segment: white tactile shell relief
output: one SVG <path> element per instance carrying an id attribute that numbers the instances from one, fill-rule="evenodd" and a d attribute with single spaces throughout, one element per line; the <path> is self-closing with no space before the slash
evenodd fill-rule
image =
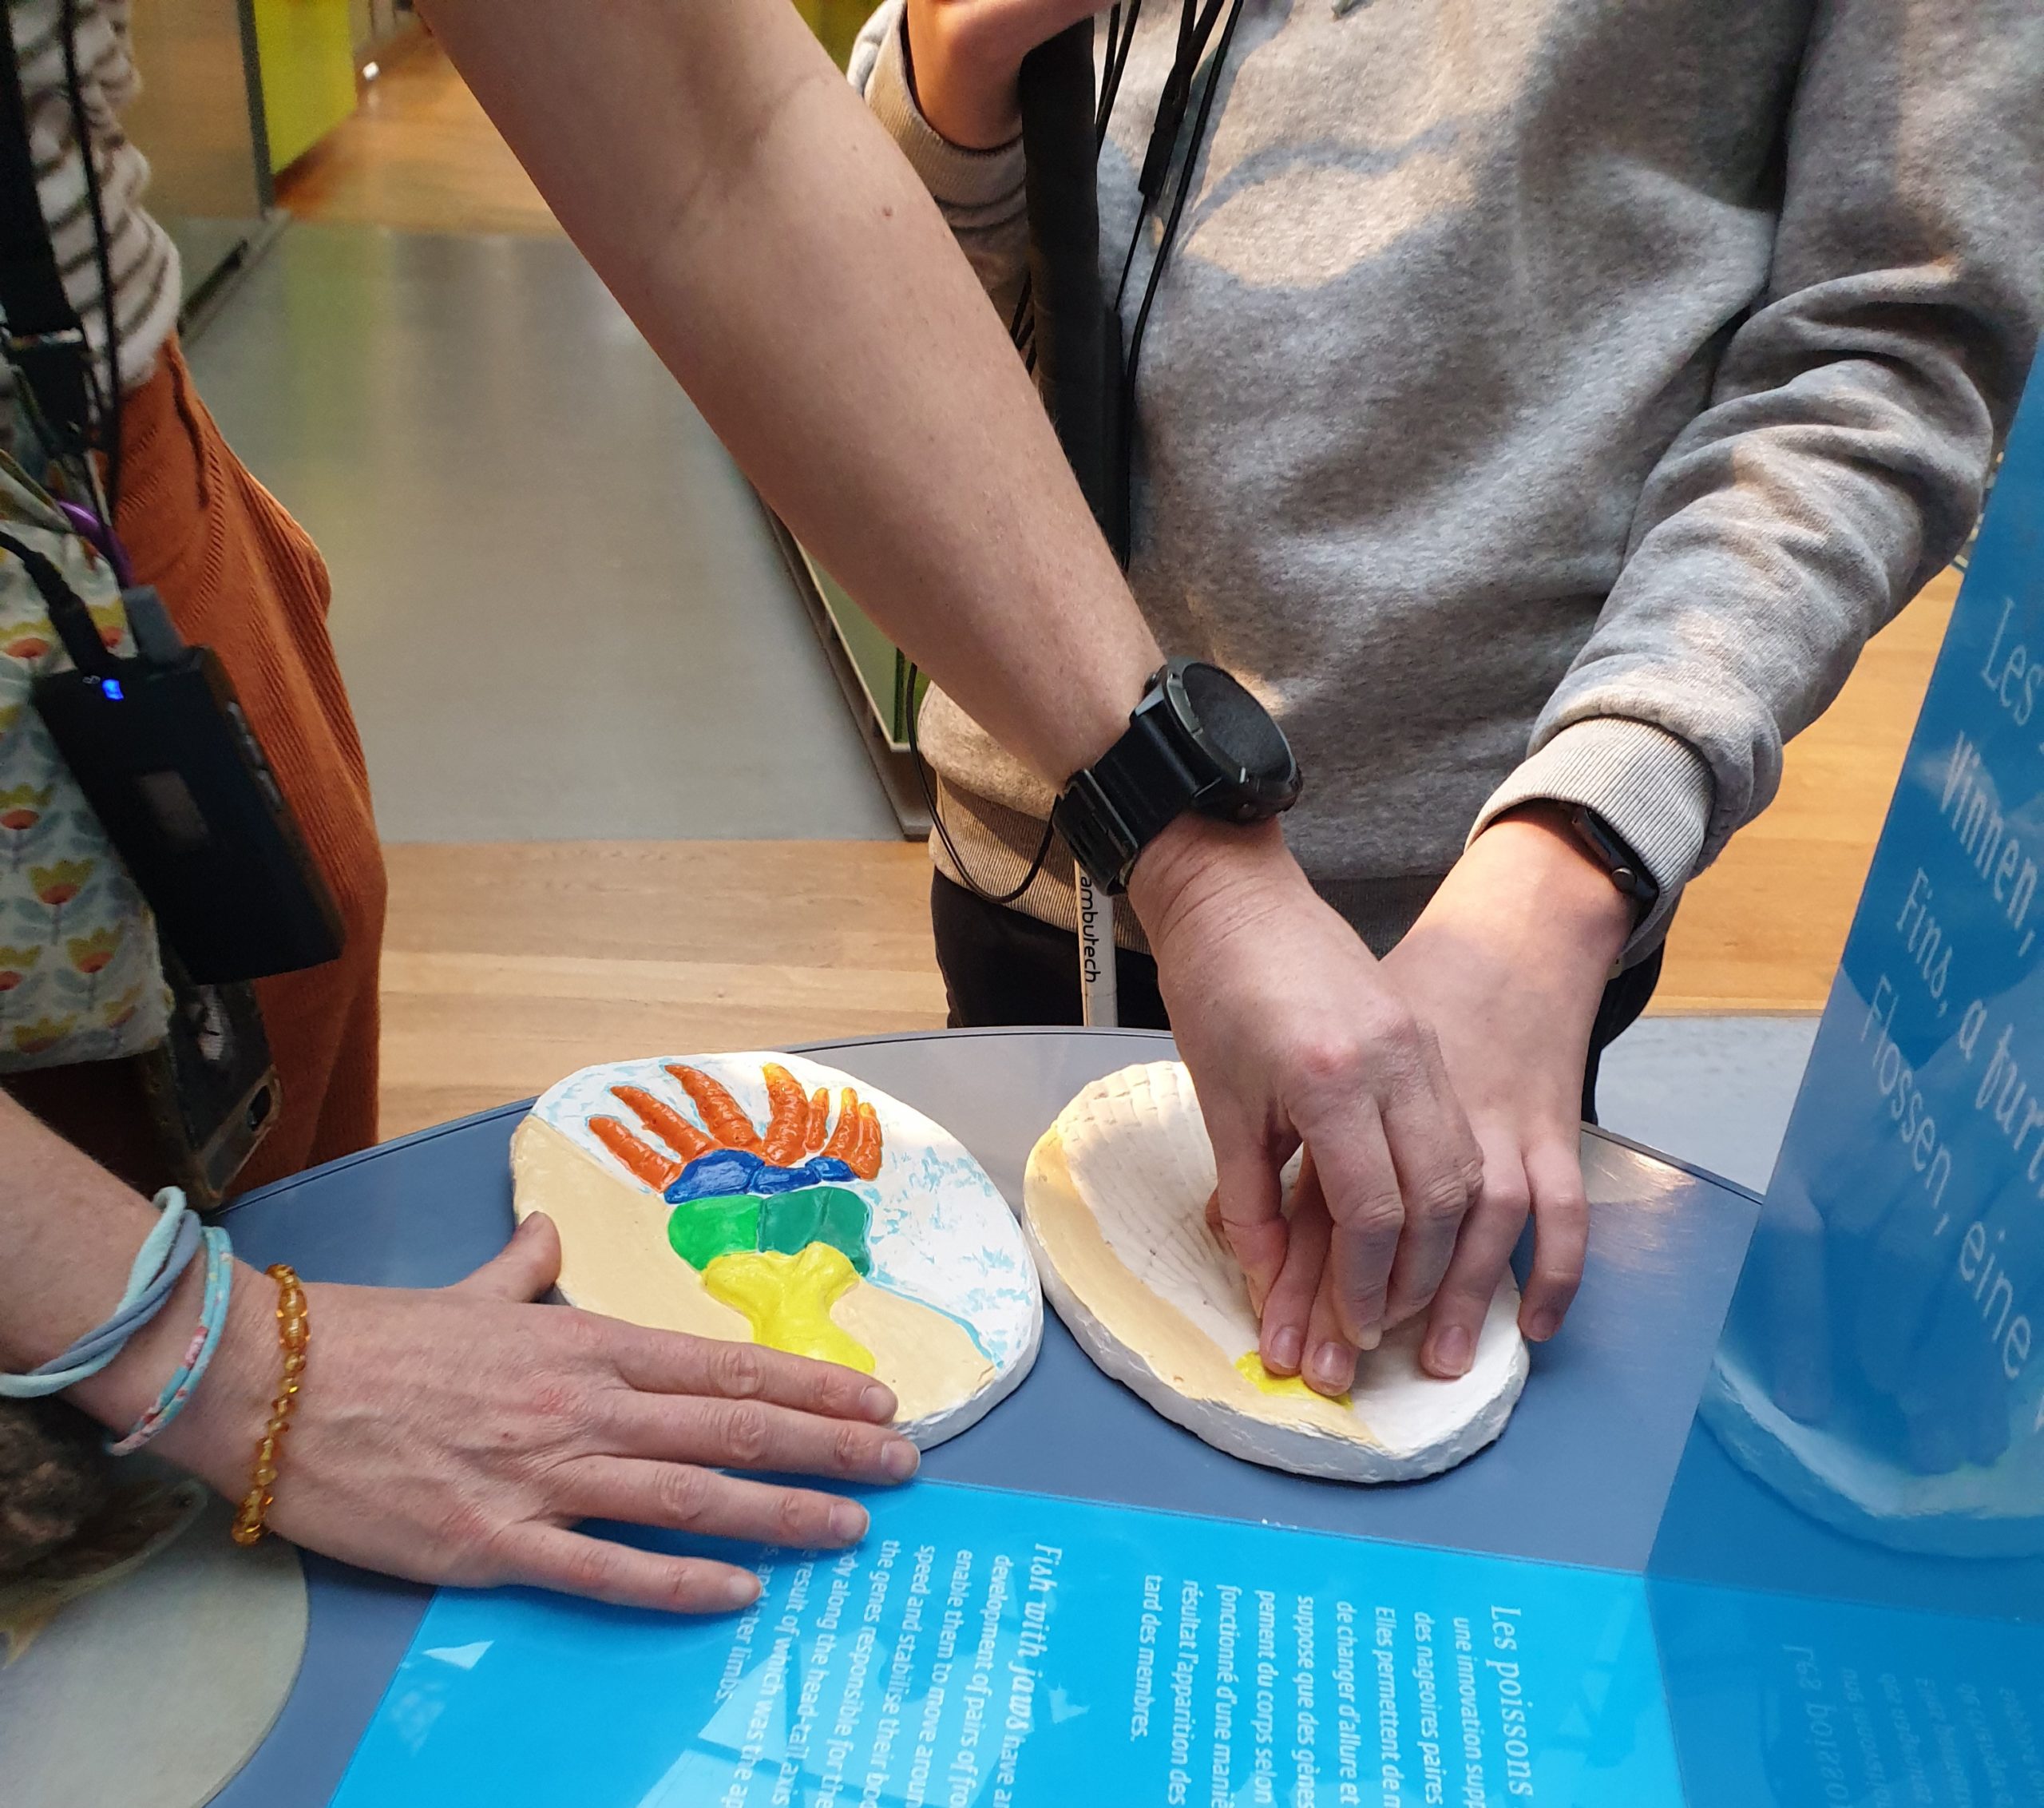
<path id="1" fill-rule="evenodd" d="M 1808 1515 L 1856 1539 L 1904 1552 L 1949 1557 L 2030 1559 L 2044 1554 L 2044 1439 L 2016 1438 L 1991 1462 L 1970 1461 L 1925 1473 L 1907 1469 L 1886 1453 L 1870 1449 L 1848 1430 L 1800 1421 L 1777 1403 L 1765 1382 L 1734 1354 L 1721 1347 L 1701 1400 L 1701 1416 L 1732 1457 Z"/>
<path id="2" fill-rule="evenodd" d="M 1494 1440 L 1503 1429 L 1527 1375 L 1527 1352 L 1516 1326 L 1518 1292 L 1508 1276 L 1492 1303 L 1470 1372 L 1452 1382 L 1425 1375 L 1416 1361 L 1422 1325 L 1404 1326 L 1361 1360 L 1356 1385 L 1345 1402 L 1321 1398 L 1297 1381 L 1274 1382 L 1256 1360 L 1259 1329 L 1239 1269 L 1205 1220 L 1216 1176 L 1213 1153 L 1189 1074 L 1181 1063 L 1159 1062 L 1126 1069 L 1090 1084 L 1068 1105 L 1036 1147 L 1027 1173 L 1024 1222 L 1045 1291 L 1068 1327 L 1096 1364 L 1163 1414 L 1225 1452 L 1278 1469 L 1369 1482 L 1423 1477 L 1452 1467 Z"/>
<path id="3" fill-rule="evenodd" d="M 520 1218 L 541 1210 L 555 1219 L 564 1249 L 560 1291 L 573 1305 L 642 1324 L 726 1340 L 759 1342 L 865 1369 L 895 1391 L 899 1429 L 925 1449 L 972 1425 L 1026 1377 L 1040 1346 L 1043 1302 L 1032 1259 L 1008 1203 L 973 1156 L 938 1124 L 853 1076 L 798 1056 L 745 1052 L 651 1057 L 584 1069 L 544 1093 L 513 1138 L 514 1207 Z"/>

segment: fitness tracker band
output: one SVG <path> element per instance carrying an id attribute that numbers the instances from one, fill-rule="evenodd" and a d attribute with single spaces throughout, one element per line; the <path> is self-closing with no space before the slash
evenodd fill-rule
<path id="1" fill-rule="evenodd" d="M 1215 819 L 1243 824 L 1270 819 L 1290 807 L 1301 792 L 1300 770 L 1281 728 L 1254 697 L 1230 673 L 1210 664 L 1181 658 L 1171 660 L 1152 678 L 1123 736 L 1094 765 L 1072 775 L 1054 808 L 1053 821 L 1093 885 L 1111 894 L 1122 894 L 1140 852 L 1173 821 L 1189 810 Z"/>
<path id="2" fill-rule="evenodd" d="M 1635 923 L 1644 922 L 1659 900 L 1659 886 L 1630 848 L 1599 815 L 1584 806 L 1575 806 L 1570 811 L 1570 824 L 1576 837 L 1606 870 L 1615 887 L 1635 904 Z"/>

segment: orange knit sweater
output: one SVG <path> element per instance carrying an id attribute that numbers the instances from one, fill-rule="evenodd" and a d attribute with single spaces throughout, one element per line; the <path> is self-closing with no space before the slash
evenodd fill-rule
<path id="1" fill-rule="evenodd" d="M 375 1141 L 378 966 L 386 885 L 361 747 L 326 628 L 330 590 L 325 566 L 307 535 L 236 458 L 198 396 L 174 339 L 149 379 L 125 398 L 119 531 L 133 559 L 137 582 L 155 586 L 187 642 L 212 646 L 224 663 L 346 920 L 347 946 L 335 961 L 259 983 L 258 990 L 283 1094 L 280 1116 L 236 1184 L 241 1191 Z M 10 1076 L 8 1089 L 61 1133 L 140 1187 L 159 1185 L 153 1140 L 133 1074 L 125 1063 L 101 1063 Z"/>

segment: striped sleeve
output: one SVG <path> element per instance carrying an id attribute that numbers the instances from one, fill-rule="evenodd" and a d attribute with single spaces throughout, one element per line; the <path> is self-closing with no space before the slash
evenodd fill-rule
<path id="1" fill-rule="evenodd" d="M 76 52 L 89 151 L 98 182 L 114 291 L 123 387 L 133 389 L 152 375 L 162 345 L 175 326 L 181 298 L 181 276 L 176 247 L 141 204 L 150 175 L 147 159 L 125 136 L 118 116 L 139 89 L 129 38 L 129 0 L 76 0 Z M 67 84 L 61 0 L 8 0 L 8 12 L 22 81 L 31 150 L 41 200 L 65 289 L 97 354 L 105 357 L 105 317 L 84 157 L 78 142 Z"/>

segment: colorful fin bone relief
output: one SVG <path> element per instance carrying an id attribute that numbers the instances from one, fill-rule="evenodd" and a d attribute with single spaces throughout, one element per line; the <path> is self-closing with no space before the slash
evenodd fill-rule
<path id="1" fill-rule="evenodd" d="M 727 1341 L 755 1342 L 873 1374 L 896 1394 L 902 1429 L 925 1447 L 970 1425 L 1026 1374 L 1040 1338 L 1042 1304 L 1035 1267 L 1012 1211 L 976 1160 L 940 1125 L 900 1101 L 800 1056 L 747 1053 L 656 1057 L 595 1066 L 567 1077 L 541 1097 L 513 1139 L 516 1210 L 551 1216 L 562 1243 L 561 1292 L 576 1306 L 647 1325 Z"/>
<path id="2" fill-rule="evenodd" d="M 783 1065 L 763 1065 L 772 1115 L 759 1132 L 727 1088 L 698 1068 L 675 1064 L 665 1069 L 697 1108 L 701 1127 L 643 1086 L 619 1084 L 608 1089 L 658 1143 L 648 1142 L 616 1116 L 592 1116 L 589 1132 L 672 1207 L 667 1236 L 674 1251 L 701 1275 L 710 1295 L 743 1313 L 759 1342 L 873 1372 L 873 1354 L 831 1322 L 827 1307 L 872 1266 L 868 1201 L 842 1183 L 877 1179 L 882 1160 L 882 1136 L 875 1109 L 845 1087 L 833 1129 L 829 1088 L 807 1090 Z"/>

